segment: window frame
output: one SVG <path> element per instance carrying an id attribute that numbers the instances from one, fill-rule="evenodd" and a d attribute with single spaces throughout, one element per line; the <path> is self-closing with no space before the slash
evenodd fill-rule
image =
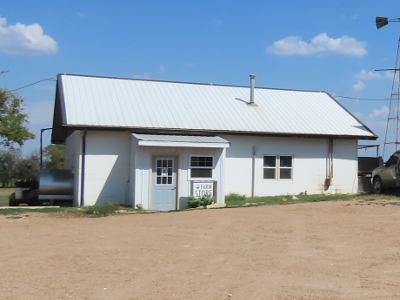
<path id="1" fill-rule="evenodd" d="M 263 170 L 262 175 L 264 180 L 276 180 L 278 179 L 277 164 L 278 160 L 277 159 L 277 155 L 267 154 L 265 154 L 264 156 L 263 154 L 262 161 Z M 274 157 L 275 159 L 275 167 L 267 167 L 264 165 L 264 161 L 265 157 Z M 273 169 L 275 170 L 275 174 L 274 178 L 265 178 L 264 174 L 264 170 L 266 169 Z"/>
<path id="2" fill-rule="evenodd" d="M 293 180 L 293 155 L 287 155 L 283 154 L 285 155 L 279 155 L 279 167 L 278 165 L 279 171 L 279 180 Z M 280 162 L 281 162 L 281 158 L 282 156 L 286 157 L 290 157 L 291 159 L 291 167 L 281 167 Z M 290 178 L 281 178 L 281 169 L 291 170 L 290 174 L 291 174 Z"/>
<path id="3" fill-rule="evenodd" d="M 208 181 L 213 180 L 214 176 L 215 160 L 215 159 L 214 155 L 206 154 L 191 154 L 189 155 L 188 166 L 188 178 L 189 180 L 204 181 Z M 212 166 L 210 167 L 204 166 L 196 166 L 192 168 L 198 169 L 209 169 L 211 168 L 211 177 L 192 177 L 191 174 L 191 169 L 192 169 L 191 163 L 192 157 L 202 157 L 211 158 L 212 160 Z"/>
<path id="4" fill-rule="evenodd" d="M 262 159 L 262 172 L 263 180 L 282 180 L 286 181 L 289 180 L 293 180 L 294 174 L 294 158 L 295 156 L 291 154 L 263 154 Z M 265 157 L 268 156 L 275 157 L 275 167 L 268 167 L 264 166 L 264 157 Z M 281 156 L 286 157 L 291 157 L 291 167 L 281 167 L 280 164 L 281 160 L 280 159 Z M 264 175 L 264 169 L 267 169 L 265 168 L 274 169 L 275 169 L 275 178 L 265 178 Z M 290 169 L 291 171 L 291 177 L 289 178 L 281 178 L 281 169 Z"/>

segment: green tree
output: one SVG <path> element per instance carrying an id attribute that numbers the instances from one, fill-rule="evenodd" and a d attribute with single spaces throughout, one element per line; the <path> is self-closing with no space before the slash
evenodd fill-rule
<path id="1" fill-rule="evenodd" d="M 19 158 L 14 167 L 13 176 L 15 180 L 24 180 L 37 179 L 39 175 L 40 163 L 39 155 L 36 153 L 31 153 L 30 155 L 24 158 Z"/>
<path id="2" fill-rule="evenodd" d="M 23 102 L 22 98 L 5 89 L 0 88 L 0 145 L 6 146 L 10 146 L 15 143 L 21 146 L 26 140 L 34 138 L 34 136 L 26 127 L 28 120 L 28 116 L 24 112 L 22 106 Z"/>
<path id="3" fill-rule="evenodd" d="M 64 167 L 64 157 L 65 149 L 64 145 L 59 145 L 51 144 L 44 148 L 43 154 L 44 162 L 44 167 L 47 169 L 63 169 Z"/>
<path id="4" fill-rule="evenodd" d="M 20 152 L 17 150 L 13 149 L 10 149 L 6 150 L 0 150 L 0 178 L 1 186 L 3 187 L 7 187 L 11 185 L 9 184 L 13 184 L 15 177 L 15 167 L 18 162 L 20 159 Z"/>

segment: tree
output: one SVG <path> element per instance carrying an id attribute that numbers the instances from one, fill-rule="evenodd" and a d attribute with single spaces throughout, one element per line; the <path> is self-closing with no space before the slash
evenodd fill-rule
<path id="1" fill-rule="evenodd" d="M 18 162 L 20 158 L 20 153 L 18 150 L 12 149 L 8 149 L 10 150 L 0 150 L 0 176 L 1 186 L 3 187 L 7 187 L 12 183 L 13 183 L 15 175 L 15 167 Z"/>
<path id="2" fill-rule="evenodd" d="M 18 180 L 24 180 L 37 179 L 39 174 L 39 157 L 37 153 L 33 153 L 26 157 L 22 157 L 20 150 L 10 148 L 6 150 L 0 150 L 0 182 L 2 187 L 7 187 L 14 184 Z"/>
<path id="3" fill-rule="evenodd" d="M 39 175 L 40 164 L 39 161 L 40 161 L 39 156 L 37 153 L 31 153 L 30 155 L 24 158 L 20 158 L 16 163 L 14 167 L 13 177 L 17 180 L 26 180 L 37 179 Z"/>
<path id="4" fill-rule="evenodd" d="M 22 106 L 23 102 L 22 98 L 5 89 L 0 88 L 0 145 L 6 146 L 8 147 L 15 143 L 21 146 L 26 140 L 34 138 L 34 135 L 25 127 L 28 122 L 28 116 L 24 112 Z"/>
<path id="5" fill-rule="evenodd" d="M 63 169 L 64 167 L 64 155 L 65 149 L 64 145 L 58 145 L 53 144 L 46 146 L 43 152 L 44 163 L 44 167 L 47 169 Z"/>

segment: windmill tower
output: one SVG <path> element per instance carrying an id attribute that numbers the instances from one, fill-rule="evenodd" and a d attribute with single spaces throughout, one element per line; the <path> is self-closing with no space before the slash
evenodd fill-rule
<path id="1" fill-rule="evenodd" d="M 400 149 L 400 139 L 399 135 L 400 117 L 400 83 L 399 78 L 400 64 L 400 39 L 399 37 L 396 56 L 396 63 L 394 69 L 386 69 L 381 71 L 393 71 L 392 89 L 391 90 L 389 108 L 385 132 L 385 138 L 383 148 L 383 156 L 386 154 L 390 155 L 392 153 Z"/>
<path id="2" fill-rule="evenodd" d="M 396 54 L 396 59 L 394 68 L 390 69 L 380 69 L 375 71 L 392 71 L 393 75 L 392 86 L 390 98 L 389 109 L 386 126 L 385 132 L 385 136 L 382 156 L 385 157 L 385 154 L 389 155 L 396 151 L 400 150 L 400 84 L 400 37 L 399 37 Z M 400 18 L 390 19 L 383 17 L 376 17 L 376 24 L 377 30 L 385 26 L 390 22 L 400 22 Z"/>

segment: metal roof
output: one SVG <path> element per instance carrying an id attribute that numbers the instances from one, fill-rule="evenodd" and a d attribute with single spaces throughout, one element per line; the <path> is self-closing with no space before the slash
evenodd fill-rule
<path id="1" fill-rule="evenodd" d="M 116 78 L 64 74 L 58 76 L 58 89 L 56 97 L 56 105 L 60 115 L 58 123 L 65 127 L 87 127 L 143 129 L 157 130 L 162 129 L 203 132 L 246 133 L 252 134 L 345 136 L 363 138 L 376 138 L 375 134 L 344 108 L 326 92 L 275 89 L 267 88 L 256 88 L 254 93 L 255 105 L 248 105 L 250 92 L 249 87 L 178 82 Z"/>
<path id="2" fill-rule="evenodd" d="M 220 137 L 216 136 L 202 136 L 164 135 L 142 134 L 133 133 L 132 135 L 139 141 L 139 146 L 166 146 L 171 147 L 175 146 L 180 147 L 195 147 L 218 148 L 228 148 L 230 143 L 226 140 Z"/>

